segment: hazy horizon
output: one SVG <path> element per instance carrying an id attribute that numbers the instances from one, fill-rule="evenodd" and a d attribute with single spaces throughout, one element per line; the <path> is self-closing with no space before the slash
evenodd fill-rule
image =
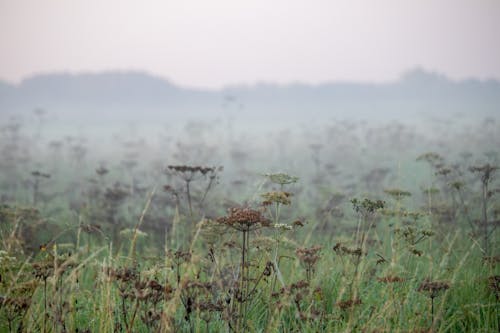
<path id="1" fill-rule="evenodd" d="M 420 66 L 416 66 L 402 71 L 399 75 L 392 79 L 376 81 L 351 79 L 339 80 L 334 79 L 311 83 L 306 81 L 296 80 L 285 82 L 281 82 L 278 80 L 258 80 L 250 82 L 230 82 L 221 86 L 207 87 L 203 87 L 187 84 L 181 84 L 170 77 L 145 70 L 135 69 L 117 69 L 95 70 L 70 71 L 66 70 L 39 72 L 33 73 L 16 81 L 4 79 L 0 76 L 0 82 L 16 87 L 30 80 L 42 77 L 63 76 L 75 77 L 84 76 L 95 76 L 111 74 L 135 74 L 142 75 L 167 82 L 172 85 L 180 88 L 209 91 L 221 91 L 234 88 L 246 87 L 250 88 L 262 85 L 270 85 L 280 87 L 284 87 L 298 85 L 316 87 L 324 85 L 337 84 L 370 85 L 379 85 L 394 84 L 405 80 L 408 76 L 415 75 L 424 75 L 430 77 L 434 77 L 446 80 L 452 83 L 459 83 L 468 81 L 489 82 L 500 82 L 500 78 L 483 78 L 471 76 L 462 78 L 453 78 L 444 73 L 427 69 Z"/>

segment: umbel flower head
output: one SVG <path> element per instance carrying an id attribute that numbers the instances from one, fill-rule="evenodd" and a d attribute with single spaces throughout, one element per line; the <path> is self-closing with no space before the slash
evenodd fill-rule
<path id="1" fill-rule="evenodd" d="M 319 253 L 321 249 L 321 246 L 312 246 L 314 247 L 304 248 L 299 248 L 295 251 L 300 260 L 304 262 L 307 265 L 314 265 L 320 259 L 320 255 Z"/>
<path id="2" fill-rule="evenodd" d="M 450 288 L 450 286 L 447 282 L 439 281 L 432 281 L 429 279 L 425 279 L 419 286 L 417 290 L 420 292 L 427 292 L 431 298 L 434 298 L 438 296 L 440 292 L 445 291 Z"/>
<path id="3" fill-rule="evenodd" d="M 261 227 L 267 227 L 271 225 L 270 221 L 262 215 L 260 211 L 247 208 L 231 208 L 227 216 L 218 218 L 217 222 L 224 224 L 233 228 L 240 231 L 248 231 L 255 230 Z"/>
<path id="4" fill-rule="evenodd" d="M 272 205 L 270 204 L 275 203 L 285 205 L 290 205 L 291 203 L 290 197 L 294 194 L 284 191 L 271 191 L 273 192 L 268 192 L 260 195 L 264 198 L 263 206 Z"/>
<path id="5" fill-rule="evenodd" d="M 281 185 L 284 185 L 296 183 L 299 179 L 298 177 L 289 175 L 285 173 L 269 173 L 264 175 L 273 183 Z"/>

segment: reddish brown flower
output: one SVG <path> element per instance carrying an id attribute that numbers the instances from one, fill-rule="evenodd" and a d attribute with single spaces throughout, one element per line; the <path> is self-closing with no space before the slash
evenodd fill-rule
<path id="1" fill-rule="evenodd" d="M 259 211 L 248 208 L 231 208 L 227 216 L 218 218 L 217 220 L 218 222 L 229 226 L 237 230 L 242 231 L 248 231 L 257 229 L 261 227 L 267 227 L 271 225 L 270 221 L 262 215 L 263 214 Z"/>

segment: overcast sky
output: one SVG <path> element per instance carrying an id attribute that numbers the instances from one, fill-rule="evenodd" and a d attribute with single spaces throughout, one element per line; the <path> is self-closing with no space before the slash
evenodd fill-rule
<path id="1" fill-rule="evenodd" d="M 160 0 L 156 1 L 102 0 L 0 0 L 0 79 L 17 82 L 35 73 L 62 72 L 94 72 L 113 69 L 147 71 L 182 85 L 215 88 L 230 84 L 269 81 L 284 83 L 297 81 L 312 83 L 341 80 L 379 82 L 396 79 L 402 72 L 417 66 L 442 73 L 456 79 L 471 77 L 500 79 L 500 0 L 211 0 Z"/>

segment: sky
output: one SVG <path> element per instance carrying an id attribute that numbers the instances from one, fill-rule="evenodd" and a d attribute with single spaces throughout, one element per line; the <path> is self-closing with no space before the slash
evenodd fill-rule
<path id="1" fill-rule="evenodd" d="M 82 73 L 112 70 L 136 70 L 151 73 L 183 86 L 217 88 L 233 84 L 252 84 L 258 82 L 292 83 L 299 82 L 314 84 L 334 81 L 385 82 L 395 80 L 407 70 L 418 67 L 444 74 L 453 79 L 475 78 L 482 79 L 500 79 L 500 0 L 176 0 L 0 0 L 0 79 L 16 83 L 35 74 L 58 72 Z"/>

